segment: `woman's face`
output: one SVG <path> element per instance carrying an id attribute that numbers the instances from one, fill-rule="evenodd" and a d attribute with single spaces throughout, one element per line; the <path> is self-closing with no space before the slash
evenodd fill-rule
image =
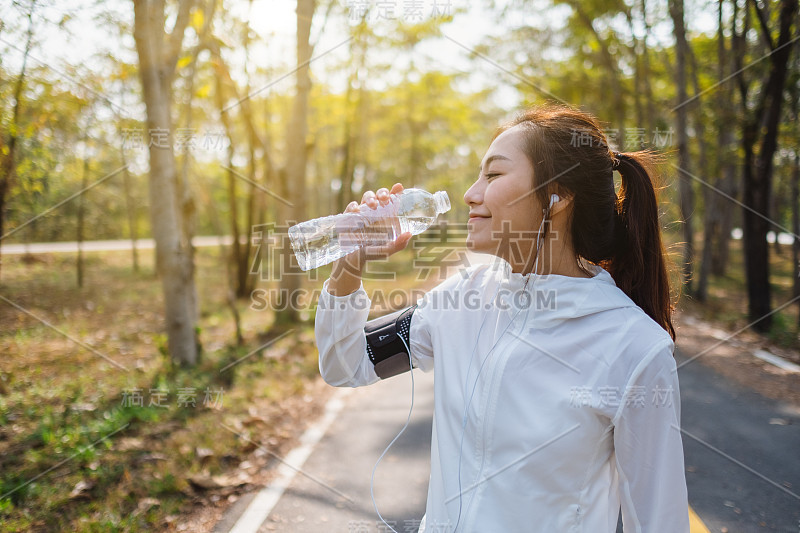
<path id="1" fill-rule="evenodd" d="M 522 133 L 518 125 L 501 133 L 491 144 L 482 161 L 478 178 L 465 194 L 464 199 L 470 209 L 468 227 L 467 248 L 476 252 L 492 254 L 503 258 L 513 266 L 526 266 L 533 257 L 536 233 L 541 222 L 542 211 L 534 193 L 532 164 L 522 150 Z"/>

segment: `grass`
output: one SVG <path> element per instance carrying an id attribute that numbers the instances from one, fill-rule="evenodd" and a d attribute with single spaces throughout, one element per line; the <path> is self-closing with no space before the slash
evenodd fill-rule
<path id="1" fill-rule="evenodd" d="M 200 490 L 190 479 L 226 473 L 251 456 L 254 446 L 224 428 L 224 424 L 278 450 L 293 438 L 298 431 L 279 406 L 306 394 L 318 375 L 311 323 L 297 324 L 294 332 L 225 371 L 220 371 L 277 335 L 269 330 L 274 317 L 270 311 L 253 311 L 246 302 L 239 302 L 245 345 L 237 348 L 230 312 L 225 303 L 225 282 L 217 248 L 197 251 L 197 278 L 201 304 L 200 335 L 204 350 L 201 363 L 193 369 L 176 366 L 166 357 L 162 329 L 160 285 L 149 266 L 134 274 L 127 253 L 95 253 L 86 255 L 85 288 L 76 288 L 73 255 L 52 255 L 24 258 L 14 255 L 4 258 L 1 295 L 53 326 L 0 301 L 0 350 L 3 354 L 0 387 L 0 531 L 150 531 L 163 529 L 215 491 Z M 90 347 L 92 351 L 58 334 L 53 327 Z M 124 371 L 96 354 L 93 350 L 128 368 Z M 143 252 L 142 264 L 152 265 L 152 255 Z M 255 417 L 262 421 L 257 427 L 248 426 L 247 421 Z M 131 401 L 139 391 L 142 401 Z"/>

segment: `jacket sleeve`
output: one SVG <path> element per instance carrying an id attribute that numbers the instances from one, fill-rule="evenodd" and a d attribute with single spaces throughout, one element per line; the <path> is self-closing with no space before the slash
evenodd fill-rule
<path id="1" fill-rule="evenodd" d="M 689 533 L 688 503 L 680 422 L 680 397 L 676 364 L 672 354 L 674 345 L 670 342 L 661 344 L 645 357 L 633 372 L 614 420 L 614 442 L 624 533 Z"/>
<path id="2" fill-rule="evenodd" d="M 362 284 L 356 292 L 345 296 L 334 296 L 327 291 L 328 281 L 326 281 L 320 294 L 315 319 L 315 337 L 319 353 L 319 370 L 325 382 L 333 386 L 344 387 L 357 387 L 372 384 L 380 380 L 367 353 L 364 327 L 367 323 L 371 302 Z M 433 352 L 424 310 L 416 309 L 412 317 L 409 333 L 409 345 L 413 367 L 428 372 L 433 369 Z"/>

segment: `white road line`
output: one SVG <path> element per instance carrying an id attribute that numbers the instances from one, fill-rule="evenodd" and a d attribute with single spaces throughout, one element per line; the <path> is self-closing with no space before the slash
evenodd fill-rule
<path id="1" fill-rule="evenodd" d="M 79 243 L 74 241 L 66 242 L 52 242 L 13 244 L 0 244 L 0 255 L 15 255 L 43 253 L 78 253 Z M 128 251 L 132 249 L 132 240 L 92 240 L 80 242 L 80 247 L 84 252 L 109 251 Z M 195 247 L 206 247 L 224 245 L 230 245 L 233 241 L 232 236 L 195 236 L 192 241 Z M 138 250 L 147 250 L 155 248 L 155 243 L 153 239 L 145 238 L 136 240 L 136 246 Z M 243 243 L 247 242 L 243 238 Z"/>
<path id="2" fill-rule="evenodd" d="M 688 325 L 697 327 L 704 335 L 708 335 L 718 340 L 727 342 L 730 346 L 741 347 L 743 345 L 731 337 L 731 333 L 720 329 L 715 328 L 706 322 L 690 315 L 682 316 L 682 321 Z M 787 372 L 794 373 L 800 373 L 800 366 L 794 363 L 762 349 L 757 349 L 751 352 L 754 356 Z"/>
<path id="3" fill-rule="evenodd" d="M 320 419 L 307 429 L 300 439 L 300 445 L 291 451 L 285 458 L 286 464 L 281 464 L 277 471 L 277 477 L 274 482 L 261 490 L 250 503 L 229 532 L 232 533 L 256 533 L 270 513 L 314 449 L 344 405 L 344 398 L 354 389 L 348 388 L 339 388 L 326 404 L 325 413 Z"/>
<path id="4" fill-rule="evenodd" d="M 756 350 L 752 353 L 757 357 L 786 371 L 794 373 L 800 373 L 800 366 L 797 365 L 778 356 L 764 350 Z"/>

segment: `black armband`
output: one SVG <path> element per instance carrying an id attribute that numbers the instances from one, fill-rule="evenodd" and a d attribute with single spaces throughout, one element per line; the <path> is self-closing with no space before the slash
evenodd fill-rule
<path id="1" fill-rule="evenodd" d="M 367 342 L 367 353 L 374 366 L 376 373 L 382 380 L 404 372 L 410 370 L 409 353 L 405 345 L 410 345 L 410 326 L 413 313 L 417 305 L 382 317 L 368 321 L 364 329 Z"/>

